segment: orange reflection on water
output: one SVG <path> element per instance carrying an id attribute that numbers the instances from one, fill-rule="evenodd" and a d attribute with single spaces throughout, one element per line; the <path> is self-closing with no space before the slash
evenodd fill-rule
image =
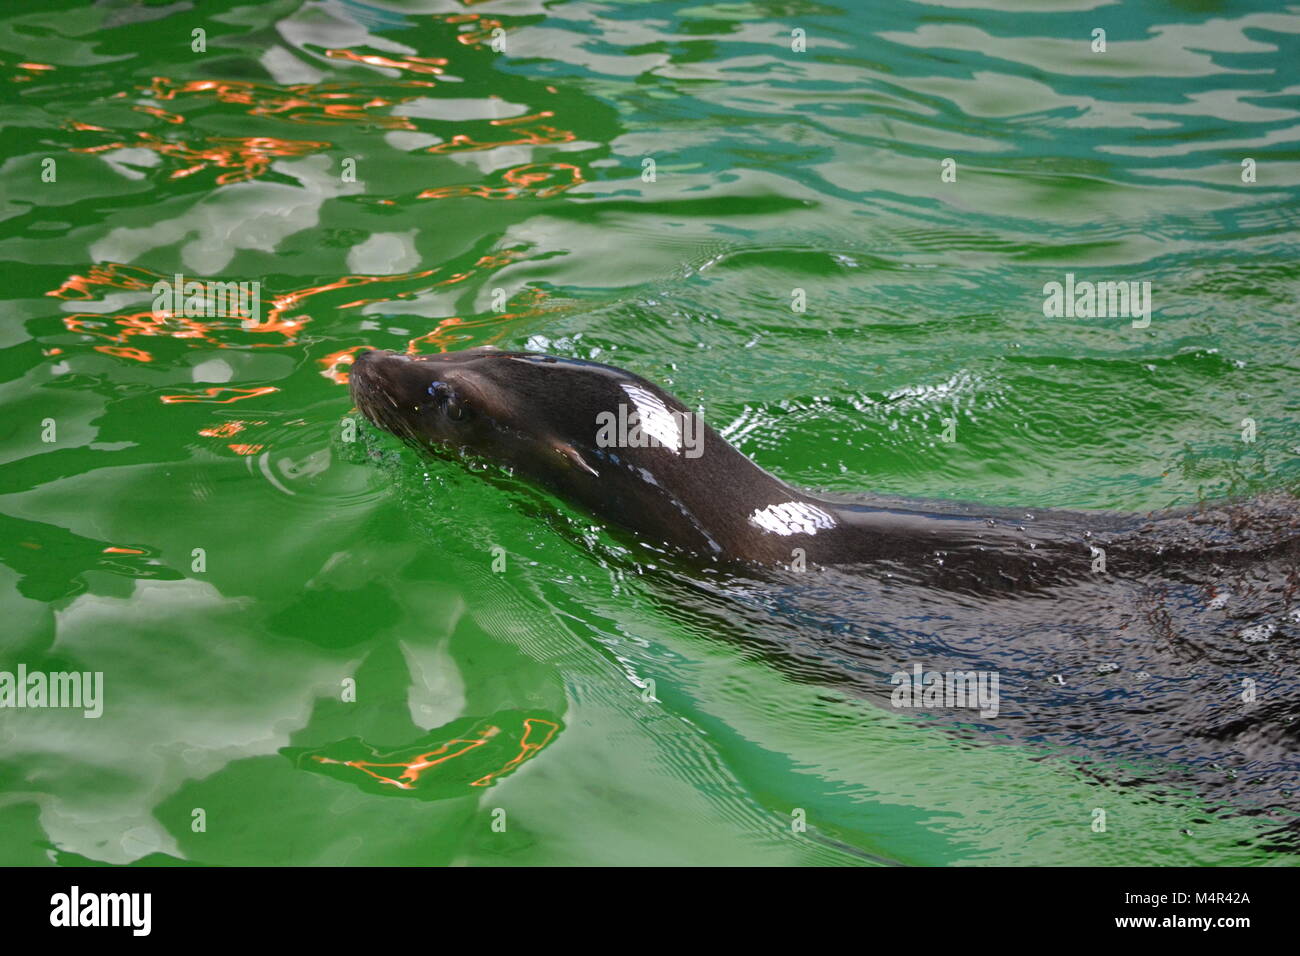
<path id="1" fill-rule="evenodd" d="M 523 126 L 518 130 L 521 135 L 516 138 L 489 142 L 478 142 L 464 134 L 456 134 L 449 141 L 427 148 L 426 152 L 438 154 L 487 150 L 504 146 L 523 145 L 544 145 L 571 142 L 577 137 L 573 132 L 538 123 L 537 120 L 553 117 L 553 111 L 543 111 L 537 114 L 509 119 L 492 120 L 490 125 L 503 126 L 531 123 L 531 126 Z"/>
<path id="2" fill-rule="evenodd" d="M 140 290 L 151 289 L 154 283 L 163 276 L 142 268 L 115 263 L 93 265 L 86 276 L 74 275 L 57 288 L 45 294 L 67 300 L 73 299 L 86 300 L 94 298 L 92 287 L 101 286 L 132 290 Z"/>
<path id="3" fill-rule="evenodd" d="M 212 427 L 199 430 L 198 434 L 204 437 L 223 438 L 232 437 L 244 429 L 245 423 L 241 421 L 229 421 Z"/>
<path id="4" fill-rule="evenodd" d="M 435 270 L 423 270 L 414 272 L 380 276 L 346 275 L 334 281 L 282 294 L 272 298 L 266 321 L 258 326 L 276 328 L 295 327 L 299 322 L 284 319 L 284 314 L 307 298 L 329 292 L 380 283 L 397 282 L 428 277 L 434 274 Z M 388 301 L 387 296 L 376 300 L 361 300 L 334 307 L 346 308 L 372 301 Z"/>
<path id="5" fill-rule="evenodd" d="M 519 166 L 504 172 L 503 179 L 510 185 L 499 187 L 491 187 L 484 185 L 468 185 L 434 188 L 419 193 L 417 199 L 439 199 L 475 196 L 486 199 L 503 200 L 513 200 L 527 197 L 546 198 L 556 195 L 585 181 L 578 167 L 567 163 L 539 163 Z"/>
<path id="6" fill-rule="evenodd" d="M 440 352 L 446 352 L 455 342 L 457 337 L 452 334 L 455 330 L 469 324 L 461 318 L 453 316 L 441 319 L 435 330 L 408 340 L 406 355 L 414 355 L 421 354 L 423 350 L 421 346 L 433 345 L 437 347 Z"/>
<path id="7" fill-rule="evenodd" d="M 169 312 L 155 313 L 150 310 L 112 318 L 113 324 L 120 327 L 120 331 L 112 332 L 105 316 L 99 313 L 76 313 L 64 317 L 63 322 L 67 330 L 124 344 L 114 346 L 95 346 L 95 351 L 145 362 L 152 361 L 152 356 L 145 350 L 125 344 L 133 336 L 165 336 L 178 339 L 197 339 L 218 347 L 226 347 L 213 333 L 219 328 L 230 323 L 207 322 L 185 317 L 175 317 Z M 243 321 L 235 315 L 235 323 Z"/>
<path id="8" fill-rule="evenodd" d="M 495 726 L 490 726 L 481 731 L 477 739 L 456 739 L 446 742 L 438 748 L 418 755 L 410 761 L 384 763 L 359 760 L 341 761 L 317 755 L 313 759 L 325 764 L 339 764 L 357 769 L 383 783 L 407 790 L 414 789 L 422 773 L 483 745 L 501 730 Z M 390 777 L 368 769 L 372 767 L 381 768 L 404 768 L 403 772 L 395 777 Z M 464 745 L 454 751 L 448 750 L 455 745 Z"/>
<path id="9" fill-rule="evenodd" d="M 174 114 L 157 107 L 145 105 L 137 105 L 132 107 L 133 110 L 151 115 L 170 123 L 175 124 L 180 124 L 185 122 L 184 117 L 177 114 Z"/>
<path id="10" fill-rule="evenodd" d="M 470 269 L 452 274 L 436 282 L 421 285 L 416 291 L 422 292 L 463 282 L 485 269 L 497 269 L 517 260 L 523 255 L 522 251 L 509 249 L 480 257 Z M 350 379 L 346 368 L 351 365 L 355 353 L 370 346 L 358 345 L 334 352 L 318 360 L 323 376 L 338 384 L 346 385 Z M 379 282 L 426 277 L 436 274 L 437 270 L 426 271 L 390 276 L 347 276 L 334 283 L 297 293 L 298 299 L 320 292 Z M 415 343 L 421 341 L 433 341 L 443 328 L 451 325 L 495 323 L 513 318 L 515 314 L 494 316 L 481 322 L 465 323 L 458 318 L 444 319 L 433 333 L 410 340 L 407 351 L 412 355 L 417 351 Z M 377 302 L 391 301 L 393 296 L 356 299 L 336 306 L 335 309 L 354 308 Z M 398 297 L 404 297 L 412 293 L 399 293 Z"/>
<path id="11" fill-rule="evenodd" d="M 270 348 L 296 344 L 298 334 L 312 319 L 298 310 L 308 298 L 327 295 L 320 308 L 338 310 L 409 298 L 437 288 L 464 282 L 484 270 L 498 269 L 523 256 L 522 251 L 506 250 L 480 257 L 471 268 L 440 277 L 440 268 L 389 275 L 347 275 L 327 282 L 276 295 L 269 300 L 265 317 L 245 325 L 245 315 L 219 314 L 220 302 L 212 303 L 213 316 L 200 318 L 174 314 L 169 310 L 141 310 L 123 314 L 80 312 L 62 316 L 63 325 L 70 331 L 113 343 L 93 346 L 99 352 L 142 362 L 154 361 L 151 353 L 130 344 L 138 336 L 189 340 L 192 346 Z M 148 293 L 160 279 L 170 282 L 174 279 L 139 267 L 110 263 L 93 265 L 85 275 L 73 275 L 46 295 L 66 300 L 91 300 L 100 298 L 104 289 L 118 289 Z M 324 375 L 343 385 L 347 380 L 346 373 L 336 368 L 346 356 L 364 346 L 356 346 L 320 360 Z M 382 295 L 359 296 L 357 289 L 373 287 L 386 289 L 397 286 Z M 263 336 L 269 334 L 282 336 L 281 340 L 247 342 L 242 335 Z M 509 316 L 495 316 L 489 321 L 500 321 Z"/>
<path id="12" fill-rule="evenodd" d="M 93 350 L 117 357 L 130 359 L 141 362 L 153 362 L 153 356 L 148 352 L 139 348 L 124 346 L 95 346 Z"/>
<path id="13" fill-rule="evenodd" d="M 265 386 L 245 389 L 241 388 L 219 386 L 204 389 L 202 394 L 181 394 L 161 396 L 161 401 L 166 404 L 197 403 L 204 403 L 227 404 L 262 395 L 277 392 L 280 388 L 269 386 Z M 230 392 L 237 393 L 228 398 L 220 398 L 214 397 L 223 392 Z"/>
<path id="14" fill-rule="evenodd" d="M 332 144 L 328 142 L 291 140 L 271 137 L 208 137 L 201 146 L 192 146 L 183 141 L 170 141 L 147 131 L 138 132 L 136 141 L 119 141 L 99 146 L 71 148 L 71 152 L 90 154 L 131 147 L 149 149 L 161 155 L 177 159 L 188 165 L 171 173 L 169 178 L 179 179 L 200 171 L 211 165 L 232 170 L 217 177 L 216 184 L 223 185 L 250 180 L 265 173 L 275 157 L 298 157 L 330 148 Z"/>
<path id="15" fill-rule="evenodd" d="M 409 71 L 413 73 L 438 75 L 444 72 L 441 68 L 447 65 L 448 61 L 444 58 L 433 58 L 409 56 L 399 59 L 376 54 L 362 54 L 349 49 L 327 49 L 324 54 L 330 58 L 345 59 L 373 66 Z"/>
<path id="16" fill-rule="evenodd" d="M 442 319 L 434 330 L 409 340 L 405 354 L 412 355 L 421 354 L 424 350 L 422 346 L 436 346 L 441 353 L 447 351 L 465 336 L 456 334 L 468 329 L 485 327 L 507 323 L 518 318 L 540 314 L 538 306 L 549 296 L 544 290 L 536 289 L 527 289 L 524 294 L 529 298 L 522 310 L 489 315 L 474 319 L 466 319 L 454 316 Z"/>
<path id="17" fill-rule="evenodd" d="M 559 728 L 558 724 L 539 718 L 525 718 L 524 723 L 525 731 L 520 743 L 520 752 L 498 770 L 488 774 L 471 783 L 471 786 L 487 786 L 495 778 L 511 771 L 545 747 L 555 735 Z M 545 732 L 545 737 L 539 741 L 530 740 L 537 725 L 544 725 L 548 728 Z"/>
<path id="18" fill-rule="evenodd" d="M 64 328 L 84 336 L 107 339 L 117 345 L 95 345 L 95 351 L 139 362 L 152 362 L 153 356 L 146 351 L 126 344 L 135 336 L 158 336 L 193 339 L 221 349 L 227 347 L 218 335 L 224 329 L 243 328 L 243 316 L 215 316 L 215 320 L 176 316 L 172 312 L 147 310 L 114 316 L 99 312 L 76 312 L 63 317 Z M 168 277 L 137 267 L 115 263 L 92 265 L 88 276 L 71 276 L 62 285 L 44 294 L 61 299 L 96 299 L 96 286 L 135 291 L 152 291 L 155 282 Z"/>
<path id="19" fill-rule="evenodd" d="M 18 73 L 14 74 L 9 78 L 14 82 L 29 82 L 33 80 L 34 76 L 47 71 L 51 71 L 56 68 L 52 65 L 34 62 L 21 62 L 14 64 L 18 69 L 28 71 L 27 73 Z"/>
<path id="20" fill-rule="evenodd" d="M 461 44 L 469 46 L 480 44 L 487 40 L 491 39 L 493 31 L 502 27 L 502 22 L 498 20 L 478 14 L 468 13 L 447 16 L 443 18 L 444 22 L 450 24 L 475 23 L 475 28 L 457 34 L 457 39 Z"/>
<path id="21" fill-rule="evenodd" d="M 502 732 L 500 726 L 489 724 L 472 737 L 456 738 L 406 760 L 359 759 L 342 760 L 317 754 L 310 755 L 318 763 L 349 767 L 360 771 L 381 784 L 408 791 L 416 789 L 423 774 L 483 746 Z M 498 769 L 480 777 L 469 784 L 474 787 L 488 786 L 497 778 L 511 772 L 538 753 L 552 740 L 559 729 L 559 724 L 543 718 L 529 717 L 523 720 L 524 732 L 519 744 L 519 752 Z M 382 772 L 400 769 L 400 773 Z"/>
<path id="22" fill-rule="evenodd" d="M 369 111 L 396 105 L 415 98 L 419 93 L 390 99 L 372 94 L 353 84 L 300 84 L 282 87 L 245 81 L 198 80 L 180 82 L 164 77 L 154 77 L 148 91 L 161 100 L 171 100 L 186 94 L 212 96 L 222 102 L 250 106 L 250 115 L 276 117 L 307 124 L 332 125 L 347 123 L 366 123 L 388 129 L 414 130 L 414 126 L 406 116 L 375 116 Z M 396 85 L 423 89 L 431 85 L 431 81 L 411 80 Z"/>
<path id="23" fill-rule="evenodd" d="M 250 343 L 253 348 L 295 343 L 296 334 L 309 318 L 284 318 L 283 308 L 273 309 L 267 319 L 245 325 L 246 316 L 230 313 L 201 318 L 175 314 L 169 310 L 146 310 L 114 316 L 100 313 L 74 313 L 61 319 L 68 330 L 118 343 L 114 346 L 95 346 L 96 351 L 144 362 L 153 361 L 148 351 L 126 345 L 133 336 L 161 336 L 176 339 L 188 339 L 218 348 L 228 348 L 233 345 L 224 338 L 232 331 L 254 334 L 277 333 L 284 336 L 284 343 Z M 58 288 L 45 294 L 58 298 L 84 300 L 94 299 L 98 286 L 139 291 L 151 291 L 156 281 L 173 279 L 141 268 L 111 263 L 92 267 L 87 275 L 73 275 Z M 318 290 L 308 288 L 279 298 L 294 301 Z"/>
<path id="24" fill-rule="evenodd" d="M 321 374 L 337 384 L 347 385 L 350 379 L 350 375 L 347 369 L 353 362 L 355 353 L 362 350 L 368 350 L 370 346 L 360 345 L 329 354 L 317 362 L 325 369 Z"/>

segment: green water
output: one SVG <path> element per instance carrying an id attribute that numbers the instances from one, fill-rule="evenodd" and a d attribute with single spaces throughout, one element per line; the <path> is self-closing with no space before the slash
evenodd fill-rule
<path id="1" fill-rule="evenodd" d="M 8 4 L 0 18 L 0 261 L 4 261 L 0 450 L 0 669 L 103 672 L 104 716 L 54 709 L 0 710 L 0 863 L 406 864 L 1279 863 L 1260 846 L 1264 824 L 995 741 L 977 744 L 812 684 L 795 683 L 667 607 L 657 576 L 588 516 L 449 462 L 426 460 L 356 421 L 336 362 L 360 346 L 428 352 L 489 343 L 611 362 L 665 384 L 758 462 L 796 485 L 1038 506 L 1143 509 L 1297 485 L 1300 475 L 1297 300 L 1300 14 L 1274 3 L 939 0 L 882 4 L 521 2 L 81 4 Z M 260 283 L 267 324 L 245 331 L 236 318 L 153 319 L 150 285 L 172 275 Z M 1043 284 L 1065 278 L 1152 282 L 1152 321 L 1044 317 Z"/>

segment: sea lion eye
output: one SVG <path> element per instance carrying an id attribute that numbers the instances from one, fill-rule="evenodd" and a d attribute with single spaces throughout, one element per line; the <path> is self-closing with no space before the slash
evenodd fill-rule
<path id="1" fill-rule="evenodd" d="M 438 407 L 452 421 L 462 421 L 469 416 L 469 408 L 455 396 L 450 386 L 441 381 L 435 381 L 428 388 L 428 393 L 434 400 Z"/>
<path id="2" fill-rule="evenodd" d="M 465 420 L 469 415 L 469 410 L 466 405 L 449 394 L 444 401 L 444 409 L 445 413 L 450 420 L 459 422 Z"/>

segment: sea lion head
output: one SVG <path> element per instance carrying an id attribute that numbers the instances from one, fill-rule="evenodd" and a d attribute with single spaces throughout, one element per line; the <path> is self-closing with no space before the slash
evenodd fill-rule
<path id="1" fill-rule="evenodd" d="M 665 390 L 632 372 L 591 361 L 481 347 L 447 354 L 412 356 L 377 350 L 357 355 L 350 374 L 351 394 L 358 408 L 370 421 L 417 447 L 434 452 L 461 451 L 497 463 L 604 518 L 640 534 L 644 543 L 719 560 L 771 562 L 788 559 L 791 548 L 822 540 L 840 525 L 830 505 L 802 495 L 750 461 Z"/>
<path id="2" fill-rule="evenodd" d="M 363 352 L 355 358 L 350 377 L 352 397 L 360 411 L 373 423 L 420 448 L 434 452 L 458 450 L 493 461 L 606 519 L 640 533 L 646 542 L 717 559 L 723 557 L 761 560 L 789 550 L 788 532 L 770 533 L 759 519 L 773 508 L 802 507 L 800 495 L 749 461 L 667 391 L 634 373 L 596 362 L 484 347 L 420 357 L 380 351 Z"/>
<path id="3" fill-rule="evenodd" d="M 678 400 L 652 383 L 627 371 L 593 362 L 483 347 L 443 355 L 412 356 L 378 350 L 358 354 L 350 373 L 351 394 L 359 410 L 375 424 L 413 444 L 432 450 L 461 449 L 523 471 L 552 485 L 581 484 L 585 480 L 641 471 L 640 480 L 663 469 L 672 458 L 697 457 L 703 448 L 705 427 Z"/>

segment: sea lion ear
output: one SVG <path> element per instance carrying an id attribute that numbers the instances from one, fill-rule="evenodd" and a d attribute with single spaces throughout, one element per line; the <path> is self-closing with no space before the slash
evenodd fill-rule
<path id="1" fill-rule="evenodd" d="M 589 473 L 595 477 L 599 477 L 599 473 L 585 461 L 580 452 L 570 444 L 558 442 L 553 445 L 555 451 L 572 466 Z"/>

